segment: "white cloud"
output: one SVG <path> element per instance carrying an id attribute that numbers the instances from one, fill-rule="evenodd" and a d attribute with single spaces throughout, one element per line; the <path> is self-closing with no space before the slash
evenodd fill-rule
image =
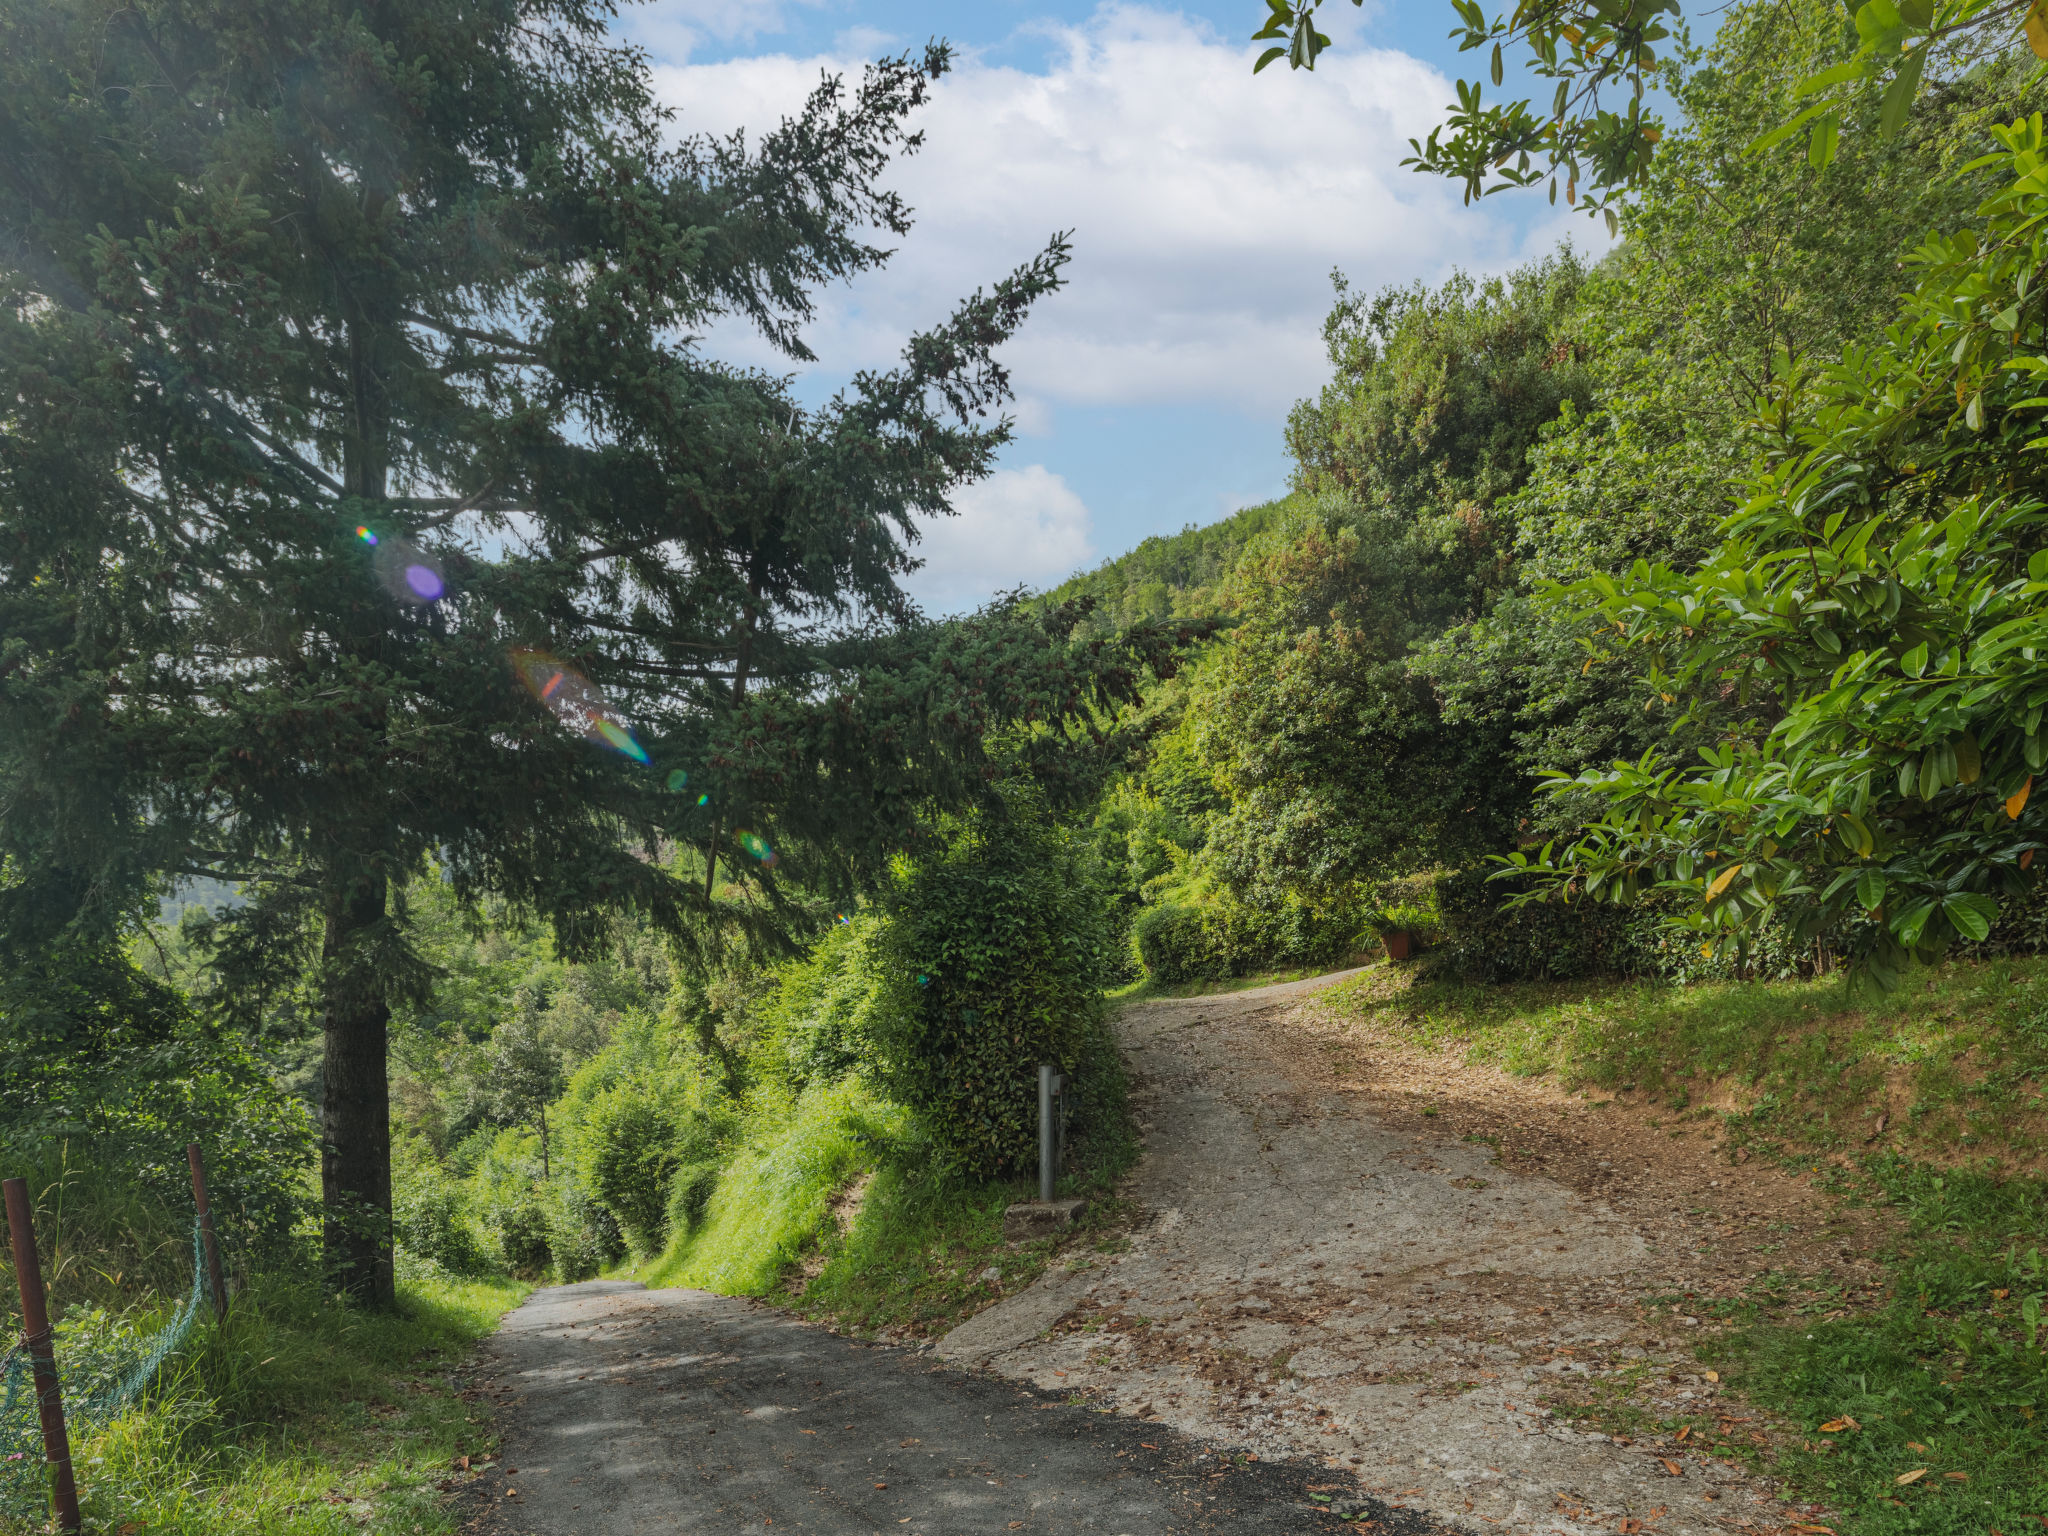
<path id="1" fill-rule="evenodd" d="M 946 613 L 974 607 L 994 592 L 1021 585 L 1044 586 L 1058 581 L 1093 559 L 1090 512 L 1064 479 L 1038 464 L 1019 469 L 1004 469 L 955 495 L 953 517 L 926 520 L 916 552 L 926 563 L 905 585 L 929 612 Z"/>
<path id="2" fill-rule="evenodd" d="M 1044 303 L 1006 353 L 1019 388 L 1053 405 L 1202 402 L 1269 416 L 1318 387 L 1325 369 L 1319 331 L 1334 267 L 1364 286 L 1442 276 L 1454 262 L 1489 271 L 1510 263 L 1523 245 L 1501 220 L 1460 204 L 1457 188 L 1398 167 L 1409 140 L 1441 122 L 1453 88 L 1439 72 L 1406 55 L 1354 45 L 1326 55 L 1314 74 L 1250 74 L 1253 47 L 1178 14 L 1139 5 L 1108 4 L 1082 27 L 1038 27 L 1057 45 L 1046 73 L 986 65 L 971 56 L 939 85 L 919 122 L 927 143 L 891 175 L 918 209 L 918 225 L 890 266 L 832 297 L 810 339 L 833 374 L 892 360 L 910 328 L 934 322 L 954 299 L 1029 257 L 1055 229 L 1075 232 L 1069 288 Z M 694 130 L 767 127 L 799 102 L 823 69 L 857 71 L 862 60 L 771 56 L 659 69 L 658 86 Z M 721 335 L 723 351 L 745 345 Z"/>

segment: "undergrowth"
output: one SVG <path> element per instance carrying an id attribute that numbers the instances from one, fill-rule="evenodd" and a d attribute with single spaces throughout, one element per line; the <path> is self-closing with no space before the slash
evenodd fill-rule
<path id="1" fill-rule="evenodd" d="M 732 1295 L 771 1296 L 804 1315 L 857 1334 L 935 1335 L 1035 1279 L 1070 1238 L 1006 1245 L 1001 1222 L 1007 1205 L 1036 1195 L 1035 1182 L 1025 1177 L 975 1181 L 950 1170 L 911 1117 L 854 1078 L 757 1109 L 701 1211 L 675 1208 L 668 1249 L 654 1262 L 617 1271 L 655 1286 L 690 1285 Z M 1059 1188 L 1091 1202 L 1074 1237 L 1098 1242 L 1120 1222 L 1123 1210 L 1107 1196 L 1138 1153 L 1119 1063 L 1098 1059 L 1087 1077 L 1081 1125 Z"/>
<path id="2" fill-rule="evenodd" d="M 396 1536 L 442 1536 L 455 1526 L 435 1484 L 449 1477 L 453 1458 L 485 1449 L 490 1431 L 479 1409 L 463 1401 L 445 1374 L 450 1363 L 491 1330 L 528 1287 L 506 1280 L 456 1279 L 425 1265 L 405 1264 L 395 1313 L 368 1312 L 338 1301 L 312 1280 L 278 1272 L 241 1273 L 225 1326 L 207 1317 L 159 1373 L 143 1400 L 104 1425 L 74 1425 L 73 1458 L 87 1531 L 115 1536 L 333 1536 L 369 1527 Z M 61 1374 L 161 1327 L 191 1282 L 190 1211 L 75 1160 L 32 1184 Z M 0 1531 L 42 1530 L 43 1521 L 0 1513 Z M 16 1292 L 11 1264 L 0 1267 L 6 1295 Z M 0 1315 L 9 1337 L 20 1331 L 19 1314 Z"/>
<path id="3" fill-rule="evenodd" d="M 1329 993 L 1332 1004 L 1388 1032 L 1520 1075 L 1552 1074 L 1569 1086 L 1648 1096 L 1670 1107 L 1720 1110 L 1735 1141 L 1783 1141 L 1834 1153 L 1857 1153 L 1873 1143 L 1939 1162 L 1997 1154 L 2009 1170 L 2042 1168 L 2048 1137 L 2048 961 L 2027 958 L 1965 963 L 1913 974 L 1905 986 L 1887 995 L 1837 976 L 1809 982 L 1671 984 L 1607 982 L 1475 986 L 1416 978 L 1410 971 L 1380 968 Z"/>

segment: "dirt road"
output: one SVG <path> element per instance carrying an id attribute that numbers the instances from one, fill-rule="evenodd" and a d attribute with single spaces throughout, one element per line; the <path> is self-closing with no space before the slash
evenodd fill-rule
<path id="1" fill-rule="evenodd" d="M 1631 1444 L 1575 1429 L 1540 1405 L 1554 1389 L 1605 1387 L 1654 1415 L 1718 1412 L 1728 1434 L 1751 1415 L 1719 1402 L 1719 1387 L 1684 1347 L 1698 1319 L 1644 1311 L 1644 1297 L 1724 1294 L 1753 1265 L 1795 1263 L 1797 1256 L 1735 1257 L 1766 1215 L 1820 1243 L 1856 1243 L 1799 1181 L 1759 1169 L 1734 1170 L 1696 1141 L 1679 1142 L 1626 1112 L 1369 1040 L 1314 1006 L 1315 982 L 1131 1007 L 1119 1026 L 1136 1079 L 1146 1151 L 1129 1188 L 1143 1212 L 1124 1252 L 1073 1260 L 951 1332 L 939 1346 L 941 1357 L 1267 1457 L 1305 1457 L 1393 1500 L 1473 1531 L 1677 1535 L 1728 1529 L 1779 1529 L 1797 1515 L 1726 1462 L 1679 1445 Z"/>

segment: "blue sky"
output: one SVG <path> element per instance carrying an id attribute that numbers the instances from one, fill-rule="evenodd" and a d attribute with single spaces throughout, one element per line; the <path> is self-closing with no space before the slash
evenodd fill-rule
<path id="1" fill-rule="evenodd" d="M 960 64 L 925 111 L 926 148 L 890 174 L 919 209 L 919 223 L 888 270 L 830 294 L 810 338 L 820 360 L 799 383 L 804 395 L 820 399 L 860 367 L 888 364 L 906 334 L 1028 257 L 1057 229 L 1074 231 L 1070 287 L 1044 304 L 1006 354 L 1018 389 L 1019 435 L 994 479 L 960 496 L 956 516 L 929 529 L 914 590 L 936 611 L 966 608 L 1011 585 L 1046 586 L 1156 534 L 1210 521 L 1286 488 L 1285 415 L 1326 377 L 1319 332 L 1335 267 L 1363 288 L 1501 270 L 1570 238 L 1591 255 L 1606 249 L 1605 234 L 1527 194 L 1461 207 L 1457 190 L 1398 168 L 1408 139 L 1440 121 L 1459 67 L 1448 0 L 1325 5 L 1336 47 L 1310 76 L 1275 67 L 1250 77 L 1260 0 L 1092 4 L 1063 0 L 985 0 L 970 6 L 903 0 L 658 0 L 625 11 L 621 27 L 651 51 L 661 91 L 695 130 L 771 127 L 827 69 L 857 69 L 863 60 L 945 36 L 960 49 Z M 721 355 L 775 365 L 747 336 L 714 334 Z"/>

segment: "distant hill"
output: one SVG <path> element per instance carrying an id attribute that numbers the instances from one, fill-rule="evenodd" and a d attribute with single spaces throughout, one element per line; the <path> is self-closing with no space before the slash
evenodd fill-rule
<path id="1" fill-rule="evenodd" d="M 1099 605 L 1088 628 L 1107 632 L 1145 620 L 1187 615 L 1205 616 L 1219 611 L 1221 586 L 1249 542 L 1277 523 L 1296 506 L 1297 498 L 1287 497 L 1242 510 L 1208 526 L 1189 525 L 1177 534 L 1148 538 L 1127 553 L 1104 563 L 1093 571 L 1077 575 L 1045 594 L 1045 602 L 1060 602 L 1083 596 L 1095 596 Z"/>

